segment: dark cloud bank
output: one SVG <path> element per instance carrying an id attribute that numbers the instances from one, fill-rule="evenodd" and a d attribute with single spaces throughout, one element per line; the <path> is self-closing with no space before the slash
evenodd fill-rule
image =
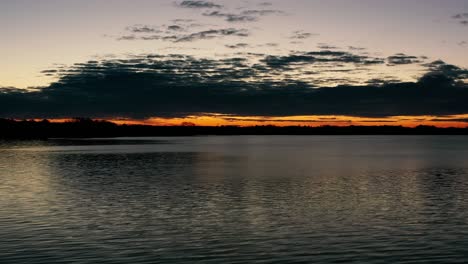
<path id="1" fill-rule="evenodd" d="M 154 117 L 179 117 L 209 113 L 219 113 L 228 115 L 259 116 L 330 115 L 341 115 L 371 117 L 382 117 L 400 115 L 448 115 L 468 113 L 468 87 L 462 80 L 468 78 L 468 71 L 440 61 L 425 64 L 429 71 L 416 82 L 383 83 L 379 85 L 359 86 L 316 87 L 311 84 L 285 78 L 275 79 L 277 73 L 294 64 L 301 63 L 311 64 L 326 60 L 364 65 L 384 62 L 374 58 L 370 58 L 337 51 L 316 51 L 299 55 L 281 56 L 266 56 L 256 64 L 250 64 L 246 58 L 236 58 L 215 60 L 194 58 L 189 56 L 179 55 L 164 56 L 154 55 L 137 56 L 127 59 L 119 59 L 91 61 L 64 68 L 45 70 L 44 74 L 56 74 L 59 80 L 47 87 L 32 91 L 28 91 L 12 88 L 0 88 L 0 117 L 17 118 L 52 118 L 81 116 L 106 118 L 111 117 L 143 118 Z M 397 58 L 391 58 L 392 62 L 405 64 L 414 58 L 399 54 Z"/>

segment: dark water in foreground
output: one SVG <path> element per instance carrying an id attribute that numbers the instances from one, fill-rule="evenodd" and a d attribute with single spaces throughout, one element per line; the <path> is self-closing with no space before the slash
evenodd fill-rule
<path id="1" fill-rule="evenodd" d="M 394 263 L 468 263 L 468 137 L 388 137 L 384 136 L 308 137 L 209 137 L 88 140 L 53 140 L 45 142 L 0 142 L 0 263 Z"/>

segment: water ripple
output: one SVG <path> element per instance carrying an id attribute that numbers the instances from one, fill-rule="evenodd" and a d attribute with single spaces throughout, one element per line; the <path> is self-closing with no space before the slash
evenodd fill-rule
<path id="1" fill-rule="evenodd" d="M 468 263 L 468 151 L 468 139 L 461 137 L 369 137 L 364 139 L 360 137 L 202 137 L 174 139 L 129 139 L 28 142 L 0 143 L 0 263 Z"/>

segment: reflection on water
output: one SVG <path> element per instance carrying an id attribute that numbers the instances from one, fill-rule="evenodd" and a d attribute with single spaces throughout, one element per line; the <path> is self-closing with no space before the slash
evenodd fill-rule
<path id="1" fill-rule="evenodd" d="M 463 137 L 219 137 L 69 140 L 52 140 L 44 142 L 0 142 L 0 263 L 292 263 L 464 263 L 468 262 L 468 138 Z"/>

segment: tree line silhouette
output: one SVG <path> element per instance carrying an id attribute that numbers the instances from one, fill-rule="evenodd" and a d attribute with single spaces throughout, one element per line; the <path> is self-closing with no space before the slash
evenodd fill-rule
<path id="1" fill-rule="evenodd" d="M 345 127 L 327 126 L 314 127 L 302 126 L 292 126 L 282 127 L 267 125 L 269 126 L 252 126 L 248 127 L 230 126 L 222 126 L 212 127 L 188 125 L 184 124 L 177 126 L 124 125 L 119 125 L 108 121 L 94 120 L 87 118 L 75 118 L 70 121 L 58 123 L 52 122 L 45 119 L 41 121 L 27 120 L 0 119 L 0 138 L 7 139 L 32 139 L 65 138 L 108 137 L 134 137 L 157 136 L 183 136 L 206 135 L 468 135 L 468 128 L 440 128 L 432 126 L 420 126 L 413 128 L 398 126 L 349 126 Z"/>

